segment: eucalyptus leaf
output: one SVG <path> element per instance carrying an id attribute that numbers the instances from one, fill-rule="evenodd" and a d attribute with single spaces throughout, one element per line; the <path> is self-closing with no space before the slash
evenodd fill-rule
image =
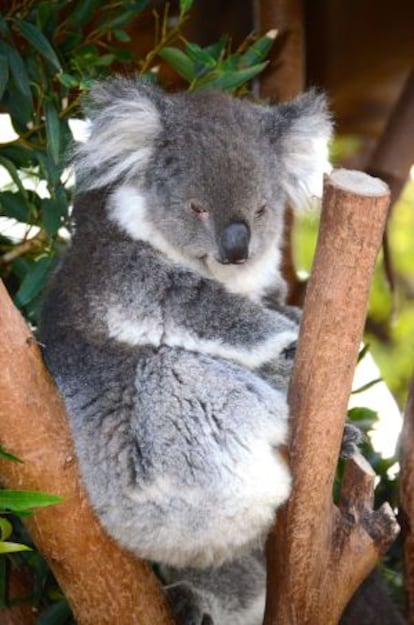
<path id="1" fill-rule="evenodd" d="M 193 89 L 212 88 L 233 91 L 260 73 L 267 66 L 267 62 L 264 62 L 245 69 L 237 70 L 223 71 L 219 73 L 215 72 L 206 75 L 196 82 Z"/>
<path id="2" fill-rule="evenodd" d="M 0 206 L 1 214 L 4 216 L 15 219 L 23 223 L 29 223 L 30 209 L 26 199 L 19 193 L 15 193 L 7 191 L 0 192 Z"/>
<path id="3" fill-rule="evenodd" d="M 11 535 L 13 531 L 13 527 L 9 520 L 5 519 L 7 518 L 0 517 L 0 540 L 3 541 L 7 540 Z"/>
<path id="4" fill-rule="evenodd" d="M 56 261 L 53 257 L 48 257 L 44 256 L 34 263 L 30 271 L 25 276 L 19 288 L 15 297 L 15 302 L 18 307 L 21 307 L 26 305 L 38 295 L 44 288 L 47 282 L 49 274 Z M 1 490 L 0 492 L 0 505 L 1 503 Z"/>
<path id="5" fill-rule="evenodd" d="M 8 82 L 9 78 L 9 65 L 7 57 L 3 54 L 0 54 L 0 99 L 2 98 Z"/>
<path id="6" fill-rule="evenodd" d="M 54 68 L 59 71 L 62 69 L 60 62 L 52 46 L 40 30 L 34 24 L 21 20 L 16 20 L 17 25 L 22 35 L 45 59 L 49 61 Z"/>
<path id="7" fill-rule="evenodd" d="M 270 31 L 270 32 L 257 40 L 240 56 L 239 63 L 239 67 L 249 67 L 265 60 L 267 57 L 274 43 L 276 35 L 276 31 Z"/>
<path id="8" fill-rule="evenodd" d="M 158 54 L 176 70 L 178 74 L 185 78 L 188 82 L 192 82 L 196 76 L 195 67 L 193 61 L 180 49 L 172 47 L 164 47 Z"/>
<path id="9" fill-rule="evenodd" d="M 4 490 L 0 490 L 0 509 L 14 511 L 25 511 L 32 508 L 44 507 L 56 504 L 64 501 L 61 497 L 40 492 L 9 490 Z"/>
<path id="10" fill-rule="evenodd" d="M 191 8 L 194 0 L 180 0 L 180 13 L 183 15 L 188 12 Z"/>
<path id="11" fill-rule="evenodd" d="M 8 172 L 13 181 L 16 185 L 22 195 L 26 198 L 28 197 L 27 192 L 22 183 L 17 170 L 13 162 L 5 157 L 0 155 L 0 165 L 4 167 Z"/>
<path id="12" fill-rule="evenodd" d="M 8 460 L 21 463 L 24 462 L 17 457 L 10 453 L 6 452 L 2 446 L 0 444 L 0 458 L 7 460 Z"/>
<path id="13" fill-rule="evenodd" d="M 10 71 L 17 88 L 30 104 L 30 108 L 33 109 L 33 104 L 28 73 L 23 59 L 17 50 L 6 44 L 3 44 L 3 50 L 5 50 L 7 55 Z"/>
<path id="14" fill-rule="evenodd" d="M 11 542 L 6 542 L 0 541 L 0 554 L 4 554 L 17 552 L 24 551 L 31 551 L 31 548 L 23 544 Z"/>
<path id="15" fill-rule="evenodd" d="M 60 131 L 60 122 L 57 110 L 52 103 L 47 103 L 44 108 L 46 125 L 47 147 L 48 154 L 55 164 L 58 165 L 60 158 L 60 148 L 61 144 Z"/>
<path id="16" fill-rule="evenodd" d="M 71 616 L 71 611 L 70 607 L 68 603 L 64 598 L 52 604 L 41 614 L 37 620 L 37 625 L 62 625 L 66 623 Z"/>

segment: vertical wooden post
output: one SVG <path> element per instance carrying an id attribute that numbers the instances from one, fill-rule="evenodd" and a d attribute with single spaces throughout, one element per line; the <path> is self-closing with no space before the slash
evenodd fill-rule
<path id="1" fill-rule="evenodd" d="M 268 597 L 264 625 L 336 625 L 343 609 L 358 586 L 393 540 L 398 530 L 392 511 L 386 504 L 376 512 L 372 511 L 374 473 L 360 455 L 348 461 L 342 488 L 341 506 L 337 509 L 332 502 L 332 489 L 353 375 L 366 314 L 368 293 L 376 257 L 381 241 L 389 200 L 389 191 L 384 183 L 363 173 L 338 170 L 325 180 L 325 184 L 319 238 L 311 277 L 308 284 L 297 354 L 289 394 L 292 422 L 292 436 L 290 454 L 294 483 L 292 496 L 278 518 L 276 531 L 269 538 Z"/>

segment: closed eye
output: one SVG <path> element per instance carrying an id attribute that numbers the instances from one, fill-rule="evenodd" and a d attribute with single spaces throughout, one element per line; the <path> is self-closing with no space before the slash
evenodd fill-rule
<path id="1" fill-rule="evenodd" d="M 265 213 L 267 209 L 267 208 L 266 204 L 263 204 L 256 210 L 255 215 L 257 217 L 262 217 Z"/>

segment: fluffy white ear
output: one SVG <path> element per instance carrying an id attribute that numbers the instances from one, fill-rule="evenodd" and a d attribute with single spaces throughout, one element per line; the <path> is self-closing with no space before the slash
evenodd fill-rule
<path id="1" fill-rule="evenodd" d="M 272 111 L 273 119 L 271 137 L 278 151 L 282 173 L 281 183 L 293 208 L 300 210 L 309 205 L 312 198 L 320 198 L 322 194 L 323 174 L 331 169 L 328 157 L 328 143 L 332 133 L 332 123 L 325 96 L 311 90 L 289 102 L 275 106 Z"/>
<path id="2" fill-rule="evenodd" d="M 90 92 L 86 106 L 86 114 L 89 119 L 88 137 L 86 141 L 77 145 L 74 150 L 74 160 L 77 184 L 83 191 L 110 185 L 119 180 L 125 181 L 140 178 L 152 154 L 155 140 L 162 128 L 159 112 L 155 103 L 162 93 L 159 89 L 145 82 L 117 77 L 110 80 L 95 84 Z"/>

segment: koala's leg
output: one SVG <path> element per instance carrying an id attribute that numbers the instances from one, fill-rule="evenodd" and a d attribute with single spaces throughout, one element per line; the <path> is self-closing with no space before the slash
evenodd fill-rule
<path id="1" fill-rule="evenodd" d="M 265 598 L 265 569 L 264 554 L 260 549 L 251 554 L 223 565 L 217 568 L 197 569 L 176 569 L 169 567 L 160 567 L 160 576 L 162 581 L 167 584 L 165 589 L 173 614 L 179 625 L 261 625 L 263 618 Z"/>
<path id="2" fill-rule="evenodd" d="M 89 496 L 104 526 L 121 544 L 141 557 L 175 566 L 202 566 L 217 565 L 257 545 L 273 522 L 276 509 L 286 500 L 290 492 L 290 473 L 279 448 L 287 442 L 287 406 L 284 394 L 273 389 L 255 374 L 232 363 L 180 349 L 164 347 L 157 350 L 150 348 L 111 355 L 110 360 L 101 350 L 87 359 L 88 368 L 77 362 L 72 381 L 79 388 L 67 387 L 65 392 L 75 434 L 76 449 Z"/>

